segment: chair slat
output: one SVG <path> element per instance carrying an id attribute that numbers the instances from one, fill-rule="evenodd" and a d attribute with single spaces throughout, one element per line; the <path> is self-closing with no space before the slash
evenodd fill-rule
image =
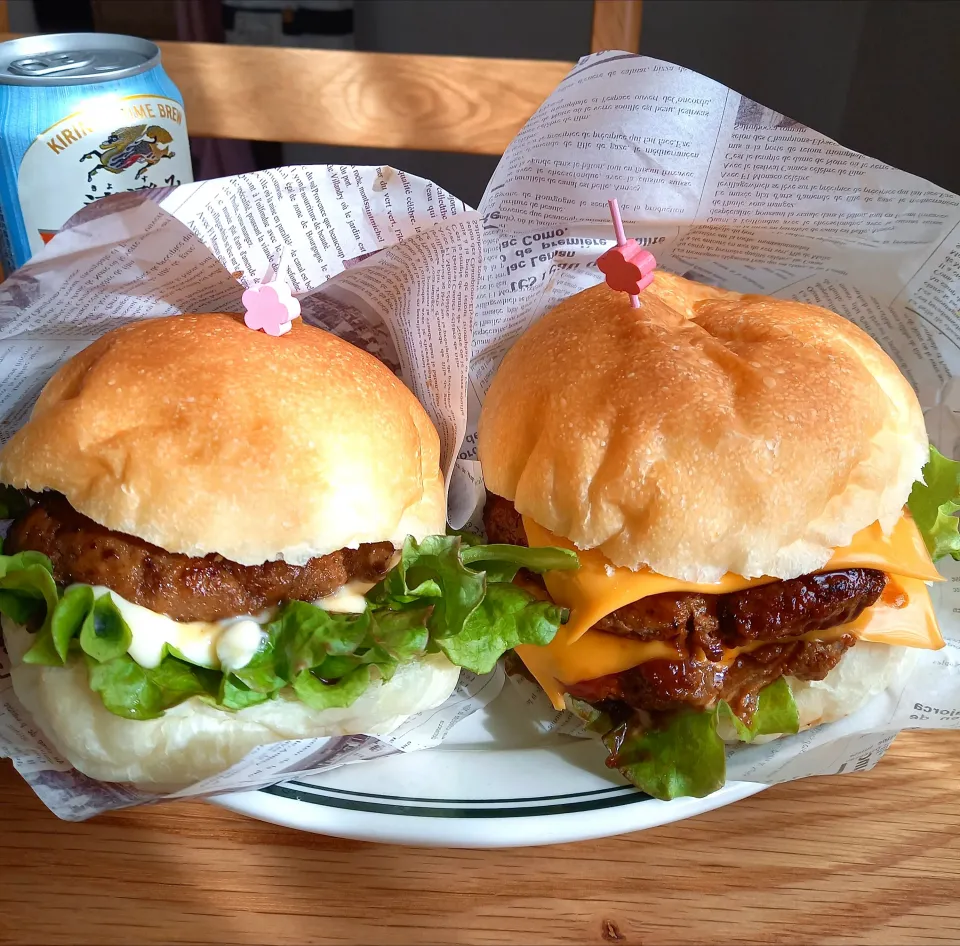
<path id="1" fill-rule="evenodd" d="M 165 68 L 183 94 L 190 134 L 209 137 L 491 154 L 500 154 L 524 123 L 573 65 L 567 62 L 391 54 L 177 42 L 160 43 Z"/>
<path id="2" fill-rule="evenodd" d="M 642 0 L 595 0 L 594 6 L 591 45 L 591 51 L 596 52 L 609 49 L 623 50 L 638 53 L 640 48 Z"/>

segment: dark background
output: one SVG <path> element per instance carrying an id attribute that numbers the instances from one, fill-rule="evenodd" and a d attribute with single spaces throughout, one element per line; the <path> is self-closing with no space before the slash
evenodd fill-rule
<path id="1" fill-rule="evenodd" d="M 960 96 L 960 2 L 956 0 L 644 0 L 641 42 L 642 53 L 693 68 L 858 150 L 919 175 L 955 192 L 960 191 L 960 129 L 954 100 Z M 353 0 L 286 0 L 303 6 L 272 42 L 380 51 L 573 60 L 589 52 L 593 0 Z M 237 10 L 256 13 L 265 22 L 282 5 L 273 0 L 107 0 L 10 0 L 11 29 L 44 31 L 102 28 L 160 39 L 237 39 Z M 277 144 L 255 146 L 252 161 L 262 166 L 286 163 L 390 163 L 431 178 L 475 205 L 498 160 L 494 157 Z M 216 35 L 184 37 L 177 31 L 176 4 L 201 4 Z"/>

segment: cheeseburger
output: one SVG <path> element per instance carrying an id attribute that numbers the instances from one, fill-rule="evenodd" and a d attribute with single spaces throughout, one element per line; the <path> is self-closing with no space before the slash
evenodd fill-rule
<path id="1" fill-rule="evenodd" d="M 517 569 L 576 565 L 572 552 L 504 549 L 507 555 L 445 535 L 445 500 L 437 433 L 417 399 L 381 362 L 338 338 L 299 321 L 282 338 L 248 330 L 239 315 L 215 314 L 149 319 L 110 332 L 61 367 L 43 390 L 28 422 L 0 451 L 0 479 L 12 515 L 0 556 L 0 614 L 16 694 L 52 743 L 81 773 L 169 791 L 226 769 L 257 745 L 287 739 L 390 731 L 412 714 L 443 702 L 454 689 L 461 667 L 484 673 L 515 642 L 547 643 L 558 628 L 563 611 L 512 584 Z"/>
<path id="2" fill-rule="evenodd" d="M 612 766 L 654 796 L 703 795 L 724 784 L 724 742 L 790 733 L 848 715 L 906 670 L 917 648 L 943 647 L 926 583 L 940 580 L 931 558 L 960 547 L 950 501 L 957 499 L 957 465 L 930 449 L 917 396 L 891 360 L 869 336 L 842 317 L 813 305 L 716 289 L 659 271 L 637 309 L 605 283 L 571 297 L 534 324 L 509 351 L 491 385 L 479 423 L 479 452 L 488 493 L 484 520 L 490 542 L 577 550 L 580 570 L 525 577 L 526 585 L 569 611 L 569 620 L 547 647 L 519 646 L 516 653 L 558 708 L 572 708 L 602 730 Z"/>

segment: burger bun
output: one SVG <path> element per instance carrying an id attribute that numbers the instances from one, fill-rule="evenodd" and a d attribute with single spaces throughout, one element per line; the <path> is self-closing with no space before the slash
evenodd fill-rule
<path id="1" fill-rule="evenodd" d="M 637 307 L 603 283 L 569 298 L 539 320 L 510 348 L 493 380 L 480 417 L 478 448 L 487 489 L 513 502 L 518 512 L 583 549 L 597 548 L 616 566 L 654 571 L 684 581 L 714 583 L 725 574 L 788 579 L 817 570 L 856 533 L 878 521 L 886 531 L 895 524 L 929 454 L 923 416 L 916 395 L 893 361 L 868 334 L 834 312 L 802 302 L 719 290 L 659 270 Z"/>
<path id="2" fill-rule="evenodd" d="M 845 653 L 840 661 L 823 680 L 802 681 L 792 677 L 785 678 L 796 701 L 801 731 L 839 720 L 851 715 L 889 688 L 896 689 L 914 667 L 917 657 L 916 649 L 869 642 L 861 642 Z M 718 727 L 720 734 L 728 743 L 738 742 L 732 723 L 722 718 Z M 759 743 L 781 738 L 781 736 L 760 736 L 755 741 Z"/>
<path id="3" fill-rule="evenodd" d="M 375 682 L 349 707 L 316 711 L 294 698 L 285 696 L 234 712 L 218 709 L 194 697 L 170 709 L 160 719 L 132 720 L 110 713 L 90 686 L 83 662 L 74 660 L 64 668 L 23 664 L 22 657 L 32 642 L 32 634 L 4 617 L 0 621 L 12 665 L 12 684 L 17 697 L 55 749 L 81 773 L 97 780 L 128 783 L 152 792 L 170 793 L 228 769 L 256 747 L 278 741 L 359 734 L 381 735 L 390 733 L 413 714 L 433 708 L 446 700 L 457 684 L 459 669 L 439 654 L 400 664 L 391 680 Z"/>
<path id="4" fill-rule="evenodd" d="M 445 531 L 445 499 L 438 434 L 416 396 L 377 358 L 330 333 L 296 320 L 290 332 L 278 338 L 246 328 L 242 317 L 224 313 L 143 319 L 105 334 L 61 367 L 43 389 L 29 420 L 0 451 L 0 483 L 35 491 L 52 490 L 63 494 L 74 509 L 108 529 L 136 537 L 171 552 L 199 558 L 215 552 L 233 562 L 251 566 L 281 559 L 295 566 L 343 548 L 388 541 L 398 548 L 409 534 L 418 538 Z"/>

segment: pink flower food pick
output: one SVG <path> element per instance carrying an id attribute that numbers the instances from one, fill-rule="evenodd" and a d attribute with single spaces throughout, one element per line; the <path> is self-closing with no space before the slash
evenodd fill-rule
<path id="1" fill-rule="evenodd" d="M 242 296 L 242 303 L 246 309 L 244 321 L 247 327 L 254 330 L 262 330 L 269 335 L 278 337 L 290 331 L 292 327 L 292 319 L 301 316 L 301 306 L 299 300 L 293 298 L 289 285 L 279 282 L 259 283 L 245 290 Z"/>
<path id="2" fill-rule="evenodd" d="M 598 268 L 604 273 L 608 285 L 614 290 L 626 292 L 630 295 L 632 307 L 638 308 L 640 304 L 638 294 L 653 282 L 656 259 L 650 252 L 640 247 L 636 240 L 626 239 L 617 201 L 612 198 L 609 203 L 618 244 L 601 255 L 597 261 Z"/>
<path id="3" fill-rule="evenodd" d="M 615 290 L 635 295 L 652 283 L 656 261 L 651 253 L 639 246 L 635 240 L 629 240 L 625 245 L 612 248 L 603 254 L 598 260 L 598 268 L 605 274 L 607 284 Z"/>

